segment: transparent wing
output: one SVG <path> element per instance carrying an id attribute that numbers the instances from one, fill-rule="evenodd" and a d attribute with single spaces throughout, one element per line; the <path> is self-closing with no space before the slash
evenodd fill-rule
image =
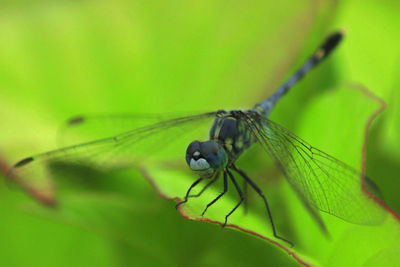
<path id="1" fill-rule="evenodd" d="M 385 219 L 385 214 L 382 208 L 376 203 L 370 200 L 366 194 L 362 191 L 361 182 L 361 174 L 349 166 L 312 146 L 283 127 L 267 119 L 262 119 L 260 123 L 253 119 L 249 118 L 249 126 L 259 142 L 267 153 L 272 157 L 295 191 L 299 194 L 303 201 L 306 200 L 315 207 L 322 211 L 338 217 L 346 221 L 359 224 L 373 225 L 381 223 Z"/>
<path id="2" fill-rule="evenodd" d="M 32 195 L 40 201 L 50 204 L 54 197 L 52 185 L 49 179 L 50 164 L 60 162 L 68 164 L 87 165 L 95 167 L 96 169 L 105 170 L 112 168 L 130 166 L 147 162 L 154 160 L 161 160 L 165 162 L 172 162 L 179 158 L 183 160 L 185 156 L 185 152 L 188 145 L 191 141 L 205 139 L 216 113 L 212 112 L 198 115 L 177 118 L 141 127 L 113 136 L 93 141 L 65 147 L 52 151 L 26 158 L 16 163 L 9 173 L 8 177 L 19 184 Z M 79 123 L 85 123 L 81 120 Z"/>
<path id="3" fill-rule="evenodd" d="M 57 139 L 59 146 L 61 147 L 79 143 L 82 143 L 97 139 L 102 139 L 135 129 L 177 118 L 182 118 L 197 115 L 195 114 L 178 114 L 131 114 L 128 113 L 124 114 L 102 114 L 79 116 L 74 117 L 70 119 L 59 129 Z"/>

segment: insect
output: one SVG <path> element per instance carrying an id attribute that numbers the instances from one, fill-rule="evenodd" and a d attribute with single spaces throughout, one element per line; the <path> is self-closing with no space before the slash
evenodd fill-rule
<path id="1" fill-rule="evenodd" d="M 379 223 L 380 219 L 375 210 L 366 207 L 361 190 L 359 173 L 342 162 L 317 149 L 268 118 L 275 105 L 304 75 L 321 62 L 336 48 L 343 38 L 343 33 L 339 31 L 330 35 L 310 58 L 272 95 L 264 101 L 255 105 L 253 109 L 245 110 L 218 111 L 164 120 L 153 117 L 154 123 L 145 124 L 132 129 L 118 134 L 40 154 L 23 159 L 14 165 L 8 177 L 22 181 L 45 175 L 43 166 L 53 161 L 87 162 L 104 167 L 133 158 L 140 158 L 141 154 L 156 154 L 173 145 L 173 141 L 183 142 L 185 134 L 201 123 L 205 123 L 210 127 L 208 141 L 191 141 L 186 150 L 186 162 L 189 167 L 198 177 L 191 185 L 182 201 L 177 206 L 187 202 L 191 195 L 191 191 L 203 181 L 208 181 L 200 193 L 194 196 L 199 196 L 221 176 L 223 180 L 223 191 L 207 205 L 202 214 L 228 191 L 228 183 L 232 183 L 239 196 L 239 200 L 233 208 L 225 217 L 225 226 L 229 217 L 245 201 L 245 194 L 237 181 L 238 176 L 259 195 L 264 203 L 274 237 L 293 246 L 293 243 L 278 234 L 267 199 L 260 188 L 245 172 L 236 165 L 237 159 L 252 145 L 259 144 L 274 161 L 321 228 L 326 229 L 316 209 L 338 217 L 349 222 L 360 224 L 372 224 Z M 102 119 L 101 117 L 78 117 L 69 121 L 68 127 L 84 127 Z M 137 121 L 137 118 L 127 116 L 124 120 Z M 167 152 L 162 158 L 171 155 Z M 169 136 L 166 132 L 173 132 Z"/>

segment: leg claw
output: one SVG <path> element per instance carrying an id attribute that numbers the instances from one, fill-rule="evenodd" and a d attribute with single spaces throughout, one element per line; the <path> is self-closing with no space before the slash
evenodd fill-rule
<path id="1" fill-rule="evenodd" d="M 225 222 L 221 225 L 223 229 L 227 224 L 227 218 L 225 218 Z"/>
<path id="2" fill-rule="evenodd" d="M 180 205 L 181 205 L 186 202 L 183 201 L 178 203 L 175 205 L 176 210 L 177 209 L 178 209 Z"/>

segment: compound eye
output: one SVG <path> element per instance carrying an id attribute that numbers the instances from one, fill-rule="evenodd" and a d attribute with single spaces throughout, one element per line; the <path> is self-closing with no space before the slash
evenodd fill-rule
<path id="1" fill-rule="evenodd" d="M 195 141 L 190 144 L 186 152 L 186 161 L 190 168 L 201 176 L 204 177 L 211 177 L 216 171 L 220 170 L 226 166 L 228 160 L 227 155 L 222 147 L 215 141 L 209 141 L 203 142 Z"/>
<path id="2" fill-rule="evenodd" d="M 190 143 L 187 149 L 186 154 L 186 160 L 189 165 L 190 163 L 190 159 L 191 161 L 192 157 L 199 157 L 201 156 L 199 151 L 200 149 L 200 142 L 198 141 L 192 141 L 194 142 Z M 194 155 L 195 154 L 197 155 Z"/>
<path id="3" fill-rule="evenodd" d="M 187 149 L 187 152 L 186 153 L 191 155 L 197 151 L 201 150 L 200 149 L 200 142 L 198 141 L 194 141 L 191 143 L 190 144 Z"/>
<path id="4" fill-rule="evenodd" d="M 220 146 L 214 141 L 208 141 L 201 144 L 201 154 L 205 157 L 206 157 L 213 154 L 213 155 L 217 155 L 220 149 Z"/>

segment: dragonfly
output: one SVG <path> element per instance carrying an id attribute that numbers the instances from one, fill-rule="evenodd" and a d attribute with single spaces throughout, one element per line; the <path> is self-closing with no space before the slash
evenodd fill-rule
<path id="1" fill-rule="evenodd" d="M 161 153 L 161 159 L 170 156 L 170 152 L 162 153 L 162 151 L 186 141 L 186 136 L 194 131 L 199 132 L 198 125 L 203 124 L 209 129 L 206 141 L 193 141 L 187 146 L 185 159 L 190 170 L 196 174 L 197 178 L 189 187 L 184 197 L 177 203 L 176 208 L 187 202 L 192 197 L 198 197 L 219 179 L 223 179 L 223 191 L 206 206 L 202 214 L 228 192 L 228 185 L 232 184 L 240 199 L 225 217 L 224 226 L 228 223 L 228 219 L 246 200 L 248 185 L 262 199 L 273 236 L 277 239 L 293 246 L 292 242 L 278 233 L 267 198 L 259 186 L 236 163 L 237 159 L 253 145 L 259 145 L 274 162 L 322 230 L 326 229 L 318 210 L 356 224 L 373 225 L 381 222 L 381 218 L 379 208 L 370 208 L 361 189 L 361 177 L 370 183 L 356 170 L 339 160 L 316 148 L 278 124 L 269 119 L 270 113 L 281 98 L 307 73 L 326 59 L 342 40 L 345 34 L 341 31 L 331 33 L 318 48 L 292 76 L 269 97 L 248 110 L 223 110 L 167 119 L 162 116 L 149 119 L 145 117 L 119 116 L 120 120 L 133 122 L 128 130 L 102 138 L 68 146 L 55 150 L 22 159 L 11 168 L 8 177 L 23 184 L 30 192 L 34 192 L 30 183 L 40 176 L 48 175 L 45 166 L 55 161 L 80 162 L 92 163 L 102 167 L 112 166 L 122 161 L 129 163 L 139 158 Z M 90 128 L 105 117 L 78 116 L 67 122 L 67 127 Z M 207 182 L 197 195 L 191 194 L 192 190 L 203 181 Z M 244 188 L 239 187 L 238 176 L 244 183 Z M 45 198 L 38 199 L 46 202 Z M 185 153 L 179 149 L 178 153 Z"/>

